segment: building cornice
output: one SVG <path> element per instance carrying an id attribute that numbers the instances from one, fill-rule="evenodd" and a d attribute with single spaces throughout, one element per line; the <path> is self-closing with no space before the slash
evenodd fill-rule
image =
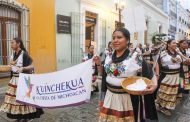
<path id="1" fill-rule="evenodd" d="M 18 2 L 14 0 L 0 0 L 0 4 L 1 4 L 13 7 L 14 8 L 15 8 L 20 11 L 24 9 L 25 10 L 29 10 L 25 5 Z"/>
<path id="2" fill-rule="evenodd" d="M 100 8 L 105 11 L 108 12 L 112 13 L 113 14 L 119 14 L 117 12 L 111 9 L 109 9 L 106 7 L 105 7 L 102 5 L 98 3 L 90 1 L 91 0 L 79 0 L 81 3 L 86 4 L 92 5 L 92 6 Z"/>
<path id="3" fill-rule="evenodd" d="M 144 3 L 150 7 L 157 12 L 163 16 L 167 17 L 168 19 L 168 15 L 154 5 L 150 2 L 147 0 L 137 0 Z"/>
<path id="4" fill-rule="evenodd" d="M 93 2 L 89 0 L 78 0 L 82 3 L 87 4 L 101 8 L 105 11 L 110 12 L 114 14 L 118 14 L 116 11 L 108 9 L 109 8 L 106 8 L 100 4 L 98 3 Z M 150 2 L 146 0 L 138 0 L 136 1 L 142 2 L 153 9 L 154 10 L 163 16 L 168 18 L 168 15 L 154 5 Z"/>

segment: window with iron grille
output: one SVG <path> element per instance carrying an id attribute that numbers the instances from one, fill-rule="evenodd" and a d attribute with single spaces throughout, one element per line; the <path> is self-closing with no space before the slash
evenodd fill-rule
<path id="1" fill-rule="evenodd" d="M 9 63 L 10 56 L 11 56 L 13 52 L 11 48 L 11 43 L 12 39 L 17 37 L 21 37 L 26 48 L 28 49 L 29 43 L 29 28 L 28 19 L 29 21 L 28 13 L 29 13 L 27 9 L 22 6 L 20 6 L 13 2 L 9 3 L 8 1 L 2 1 L 0 0 L 0 65 L 5 65 Z"/>

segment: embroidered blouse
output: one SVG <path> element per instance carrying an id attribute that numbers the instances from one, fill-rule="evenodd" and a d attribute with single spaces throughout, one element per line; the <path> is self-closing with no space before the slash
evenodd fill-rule
<path id="1" fill-rule="evenodd" d="M 25 67 L 31 65 L 33 61 L 32 59 L 28 54 L 28 53 L 22 50 L 17 54 L 18 55 L 13 54 L 10 59 L 12 61 L 16 61 L 16 64 L 12 66 L 12 71 L 13 73 L 17 73 L 18 68 L 21 67 Z M 22 72 L 24 73 L 31 74 L 33 71 L 33 69 L 25 71 Z"/>
<path id="2" fill-rule="evenodd" d="M 137 54 L 139 53 L 135 52 L 131 54 L 129 50 L 126 50 L 122 56 L 118 58 L 116 58 L 116 54 L 114 51 L 113 55 L 108 55 L 106 58 L 104 66 L 105 71 L 107 75 L 106 81 L 110 84 L 116 86 L 121 86 L 121 81 L 125 78 L 129 76 L 133 76 L 137 75 L 138 71 L 138 70 L 142 68 L 142 58 Z"/>
<path id="3" fill-rule="evenodd" d="M 161 66 L 167 69 L 179 69 L 180 67 L 180 65 L 182 61 L 182 60 L 181 57 L 177 54 L 172 54 L 168 51 L 166 50 L 162 52 L 161 52 L 160 56 Z M 174 58 L 175 57 L 180 58 L 181 60 L 181 61 L 177 62 L 174 63 L 172 60 L 172 58 Z"/>
<path id="4" fill-rule="evenodd" d="M 24 51 L 21 51 L 17 59 L 15 60 L 14 57 L 14 53 L 11 57 L 11 61 L 16 60 L 14 61 L 17 63 L 13 66 L 12 67 L 12 71 L 13 73 L 17 73 L 17 71 L 19 67 L 23 67 L 23 57 Z"/>

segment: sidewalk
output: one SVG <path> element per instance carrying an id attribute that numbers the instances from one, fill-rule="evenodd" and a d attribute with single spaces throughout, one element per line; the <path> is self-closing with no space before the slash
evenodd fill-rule
<path id="1" fill-rule="evenodd" d="M 44 109 L 45 113 L 46 114 L 42 115 L 40 119 L 35 119 L 31 122 L 98 122 L 98 96 L 96 93 L 92 98 L 92 100 L 88 103 L 80 105 L 81 106 L 73 107 L 60 108 L 52 109 Z M 6 117 L 6 113 L 0 112 L 0 122 L 12 122 L 15 120 L 11 120 Z M 4 95 L 1 94 L 0 97 L 0 105 L 3 101 Z"/>
<path id="2" fill-rule="evenodd" d="M 98 95 L 99 97 L 98 93 L 97 93 L 93 95 L 91 101 L 88 103 L 75 107 L 60 108 L 52 109 L 44 109 L 45 113 L 46 114 L 42 115 L 40 119 L 35 119 L 31 122 L 98 122 Z M 4 99 L 5 94 L 7 87 L 7 85 L 10 79 L 11 78 L 0 78 L 0 106 Z M 13 122 L 14 120 L 9 119 L 6 117 L 6 113 L 0 112 L 0 122 Z"/>
<path id="3" fill-rule="evenodd" d="M 178 105 L 177 106 L 175 110 L 174 110 L 172 115 L 171 117 L 167 117 L 161 113 L 158 113 L 160 122 L 190 122 L 190 95 L 188 94 L 187 94 L 183 96 L 183 99 L 182 99 L 180 104 Z"/>

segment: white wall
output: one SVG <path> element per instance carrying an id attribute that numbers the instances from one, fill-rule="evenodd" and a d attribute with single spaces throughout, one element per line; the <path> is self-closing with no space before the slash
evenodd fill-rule
<path id="1" fill-rule="evenodd" d="M 70 65 L 71 67 L 71 34 L 58 34 L 56 31 L 56 49 L 57 65 L 57 70 L 58 70 L 69 67 Z M 78 0 L 56 0 L 55 9 L 56 9 L 55 11 L 57 16 L 57 14 L 59 14 L 69 16 L 71 16 L 71 12 L 79 12 L 80 8 L 80 5 Z M 56 26 L 57 28 L 57 25 L 55 22 Z M 55 20 L 56 18 L 56 16 L 55 15 Z"/>
<path id="2" fill-rule="evenodd" d="M 100 52 L 101 50 L 100 48 L 102 43 L 102 39 L 101 38 L 102 34 L 102 29 L 101 20 L 106 21 L 106 43 L 107 43 L 112 40 L 112 32 L 114 31 L 115 27 L 115 21 L 118 20 L 118 15 L 115 11 L 115 8 L 114 1 L 108 0 L 81 0 L 81 8 L 80 12 L 83 13 L 85 13 L 85 11 L 89 11 L 98 14 L 98 18 L 96 26 L 95 36 L 95 40 L 98 46 L 97 47 L 96 52 Z M 81 37 L 83 49 L 85 49 L 85 42 L 82 40 L 85 40 L 85 36 Z M 85 29 L 84 25 L 83 28 L 81 30 L 84 34 Z M 86 16 L 82 16 L 81 19 L 81 20 L 85 21 L 84 17 Z"/>
<path id="3" fill-rule="evenodd" d="M 152 4 L 149 2 L 145 0 L 127 0 L 127 5 L 126 9 L 129 8 L 131 8 L 139 6 L 143 6 L 145 14 L 146 21 L 147 19 L 148 21 L 148 42 L 151 43 L 151 39 L 154 33 L 158 33 L 159 24 L 160 25 L 162 25 L 162 33 L 166 33 L 167 35 L 168 31 L 168 19 L 167 15 L 157 8 Z M 138 42 L 134 40 L 134 36 L 132 33 L 131 36 L 132 37 L 131 42 L 133 42 L 135 44 L 140 43 L 144 44 L 144 32 L 137 32 L 139 33 L 138 36 Z"/>
<path id="4" fill-rule="evenodd" d="M 98 14 L 98 17 L 95 32 L 95 40 L 98 46 L 97 47 L 96 52 L 100 53 L 101 49 L 100 47 L 101 47 L 103 43 L 102 40 L 102 27 L 101 23 L 102 21 L 106 21 L 106 46 L 108 42 L 112 40 L 112 32 L 114 31 L 115 27 L 115 20 L 118 20 L 118 15 L 115 11 L 115 8 L 114 1 L 106 0 L 56 0 L 56 5 L 55 7 L 56 15 L 59 14 L 64 15 L 71 16 L 71 12 L 75 12 L 81 15 L 80 18 L 80 37 L 78 38 L 79 44 L 76 48 L 80 48 L 84 53 L 85 49 L 85 11 L 88 11 L 93 12 Z M 71 50 L 72 39 L 71 34 L 60 34 L 56 33 L 56 40 L 57 68 L 58 70 L 69 67 L 74 64 L 70 61 L 72 60 Z M 82 55 L 81 58 L 82 60 Z"/>
<path id="5" fill-rule="evenodd" d="M 81 15 L 80 18 L 80 36 L 78 40 L 80 42 L 78 47 L 78 44 L 76 48 L 80 48 L 83 52 L 85 48 L 85 11 L 88 11 L 93 12 L 98 14 L 97 24 L 96 25 L 95 40 L 98 46 L 96 47 L 99 47 L 95 50 L 100 53 L 100 48 L 103 42 L 102 41 L 102 28 L 101 22 L 102 20 L 106 21 L 106 46 L 108 42 L 112 40 L 112 32 L 114 31 L 115 27 L 115 21 L 118 21 L 118 14 L 115 10 L 114 0 L 56 0 L 56 5 L 55 7 L 56 15 L 58 14 L 71 16 L 71 12 L 75 12 Z M 126 8 L 135 7 L 141 5 L 142 5 L 145 11 L 145 17 L 149 20 L 148 37 L 149 42 L 151 40 L 152 34 L 158 31 L 158 27 L 161 23 L 163 33 L 167 33 L 168 29 L 168 18 L 157 10 L 154 10 L 154 7 L 152 7 L 146 3 L 142 0 L 126 0 Z M 72 66 L 71 59 L 72 59 L 71 54 L 71 45 L 72 43 L 71 34 L 60 34 L 56 33 L 56 38 L 57 68 L 59 70 L 68 67 Z M 139 32 L 139 38 L 138 42 L 134 42 L 134 39 L 132 39 L 132 42 L 137 43 L 141 42 L 140 43 L 144 44 L 144 32 Z M 132 33 L 130 37 L 134 37 Z M 124 13 L 125 11 L 121 12 Z"/>

